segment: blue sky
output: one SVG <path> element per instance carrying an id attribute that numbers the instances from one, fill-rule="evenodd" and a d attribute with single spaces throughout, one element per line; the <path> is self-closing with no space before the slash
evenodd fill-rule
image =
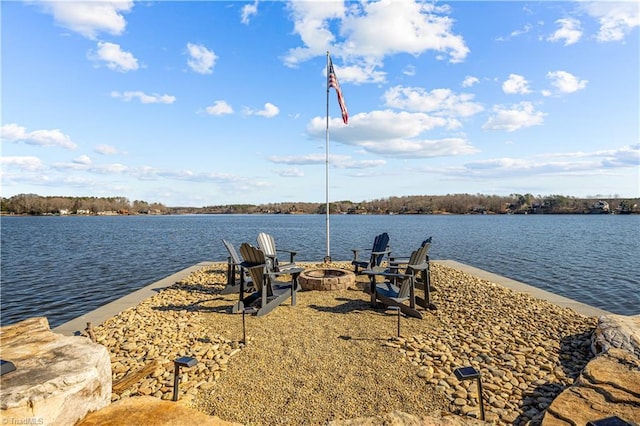
<path id="1" fill-rule="evenodd" d="M 640 197 L 640 2 L 428 2 L 391 0 L 377 2 L 277 1 L 81 2 L 2 1 L 1 5 L 2 67 L 1 121 L 2 127 L 2 197 L 25 193 L 74 196 L 118 196 L 175 206 L 200 206 L 242 203 L 325 202 L 327 119 L 327 51 L 331 56 L 349 114 L 349 124 L 343 124 L 334 88 L 329 90 L 329 199 L 359 201 L 407 195 L 433 195 L 462 193 Z"/>

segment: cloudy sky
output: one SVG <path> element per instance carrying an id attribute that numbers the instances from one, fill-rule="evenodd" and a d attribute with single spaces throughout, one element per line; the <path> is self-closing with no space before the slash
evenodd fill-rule
<path id="1" fill-rule="evenodd" d="M 2 69 L 1 120 L 2 197 L 25 193 L 74 196 L 118 196 L 175 206 L 201 206 L 239 203 L 324 202 L 328 139 L 329 199 L 359 201 L 406 195 L 431 195 L 461 193 L 640 197 L 640 12 L 640 2 L 425 2 L 409 0 L 385 0 L 368 2 L 304 1 L 61 2 L 1 2 Z M 343 123 L 335 89 L 327 90 L 327 51 L 331 56 L 348 111 L 348 124 Z"/>

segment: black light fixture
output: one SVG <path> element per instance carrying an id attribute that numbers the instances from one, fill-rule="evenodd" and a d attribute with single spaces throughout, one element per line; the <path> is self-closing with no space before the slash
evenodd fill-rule
<path id="1" fill-rule="evenodd" d="M 10 361 L 4 360 L 0 360 L 0 366 L 1 370 L 0 371 L 0 375 L 4 375 L 5 374 L 16 370 L 16 368 L 14 364 Z"/>
<path id="2" fill-rule="evenodd" d="M 633 425 L 625 421 L 617 416 L 613 416 L 601 419 L 587 422 L 587 426 L 631 426 Z"/>
<path id="3" fill-rule="evenodd" d="M 477 380 L 478 394 L 480 405 L 481 420 L 485 421 L 485 416 L 483 400 L 482 389 L 481 376 L 480 372 L 470 365 L 466 367 L 462 367 L 454 369 L 454 373 L 458 380 L 462 381 L 467 380 Z"/>
<path id="4" fill-rule="evenodd" d="M 194 366 L 198 363 L 197 359 L 190 357 L 185 356 L 174 360 L 174 380 L 173 397 L 173 401 L 177 401 L 179 392 L 179 379 L 180 367 L 185 367 L 189 368 Z"/>

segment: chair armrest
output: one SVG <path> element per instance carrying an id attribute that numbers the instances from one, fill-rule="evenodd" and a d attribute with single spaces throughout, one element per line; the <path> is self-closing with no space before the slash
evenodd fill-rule
<path id="1" fill-rule="evenodd" d="M 371 251 L 371 249 L 363 249 L 357 248 L 359 249 L 351 249 L 354 255 L 353 261 L 358 261 L 359 259 L 359 253 L 362 251 Z"/>
<path id="2" fill-rule="evenodd" d="M 390 254 L 391 252 L 391 251 L 387 249 L 388 250 L 380 251 L 371 251 L 372 255 L 385 254 Z"/>
<path id="3" fill-rule="evenodd" d="M 239 264 L 239 265 L 249 270 L 251 269 L 260 268 L 264 268 L 268 265 L 264 264 L 257 264 L 245 261 Z"/>
<path id="4" fill-rule="evenodd" d="M 290 255 L 290 262 L 293 263 L 294 261 L 294 260 L 295 255 L 296 257 L 297 251 L 288 250 L 284 249 L 276 249 L 276 252 L 280 252 L 289 253 Z"/>
<path id="5" fill-rule="evenodd" d="M 417 271 L 423 271 L 428 269 L 429 267 L 429 262 L 422 262 L 422 263 L 415 265 L 406 265 L 410 268 Z"/>

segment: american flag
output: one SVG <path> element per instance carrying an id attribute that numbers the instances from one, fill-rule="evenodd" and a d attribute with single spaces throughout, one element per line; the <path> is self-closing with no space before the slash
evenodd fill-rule
<path id="1" fill-rule="evenodd" d="M 338 102 L 341 110 L 343 121 L 346 124 L 348 124 L 348 113 L 336 74 L 330 57 L 329 58 L 328 87 L 332 87 L 336 90 Z"/>

